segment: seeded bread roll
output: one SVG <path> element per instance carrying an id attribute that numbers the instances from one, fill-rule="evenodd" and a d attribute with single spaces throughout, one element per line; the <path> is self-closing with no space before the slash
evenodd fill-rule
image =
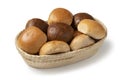
<path id="1" fill-rule="evenodd" d="M 62 8 L 57 8 L 53 10 L 50 14 L 48 19 L 48 23 L 49 25 L 53 23 L 64 23 L 70 25 L 71 25 L 73 18 L 73 16 L 71 12 L 66 9 Z"/>
<path id="2" fill-rule="evenodd" d="M 92 44 L 94 44 L 95 41 L 88 36 L 84 34 L 83 34 L 76 36 L 72 41 L 70 44 L 71 49 L 74 50 L 78 50 L 78 49 L 86 47 Z"/>
<path id="3" fill-rule="evenodd" d="M 54 41 L 50 41 L 46 43 L 41 47 L 39 55 L 40 54 L 41 55 L 52 54 L 64 52 L 66 52 L 70 51 L 70 49 L 69 45 L 65 42 L 64 41 L 52 40 Z"/>
<path id="4" fill-rule="evenodd" d="M 79 23 L 77 27 L 78 31 L 79 31 L 90 36 L 95 39 L 101 39 L 105 37 L 106 33 L 105 29 L 104 28 L 99 22 L 93 20 L 87 19 L 82 20 L 80 23 Z"/>

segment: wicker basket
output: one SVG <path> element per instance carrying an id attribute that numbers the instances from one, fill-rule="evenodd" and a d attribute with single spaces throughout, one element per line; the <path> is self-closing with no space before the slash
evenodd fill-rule
<path id="1" fill-rule="evenodd" d="M 27 64 L 32 67 L 37 68 L 51 68 L 58 67 L 74 63 L 88 58 L 96 54 L 96 53 L 103 43 L 106 37 L 105 35 L 105 37 L 94 44 L 90 46 L 77 50 L 64 53 L 57 54 L 51 55 L 31 55 L 27 53 L 18 47 L 17 43 L 17 39 L 20 34 L 20 32 L 16 38 L 16 47 L 19 52 Z M 107 32 L 106 30 L 106 34 L 107 36 Z"/>

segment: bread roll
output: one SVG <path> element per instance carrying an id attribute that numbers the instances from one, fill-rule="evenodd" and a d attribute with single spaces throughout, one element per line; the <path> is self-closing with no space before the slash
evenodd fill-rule
<path id="1" fill-rule="evenodd" d="M 31 19 L 27 22 L 26 27 L 27 28 L 33 26 L 34 26 L 40 29 L 45 33 L 47 33 L 47 30 L 48 26 L 47 22 L 46 22 L 43 20 L 38 18 L 35 18 Z"/>
<path id="2" fill-rule="evenodd" d="M 47 41 L 47 37 L 39 28 L 32 26 L 33 27 L 29 27 L 22 32 L 19 36 L 17 40 L 17 43 L 20 48 L 25 51 L 29 53 L 30 54 L 37 54 L 35 53 L 39 52 L 39 50 L 43 44 Z"/>
<path id="3" fill-rule="evenodd" d="M 78 49 L 86 47 L 94 43 L 95 41 L 88 36 L 84 34 L 82 34 L 77 36 L 72 40 L 72 42 L 70 44 L 71 49 L 74 50 L 78 50 Z"/>
<path id="4" fill-rule="evenodd" d="M 39 55 L 40 54 L 41 55 L 52 54 L 57 53 L 66 52 L 70 51 L 70 47 L 69 46 L 66 42 L 62 41 L 52 40 L 54 41 L 50 41 L 46 43 L 41 47 Z"/>
<path id="5" fill-rule="evenodd" d="M 87 13 L 78 13 L 73 16 L 74 20 L 73 18 L 74 21 L 73 21 L 76 28 L 77 26 L 81 20 L 85 19 L 89 19 L 94 20 L 94 18 L 92 17 L 93 16 Z"/>
<path id="6" fill-rule="evenodd" d="M 47 32 L 48 40 L 58 40 L 62 41 L 69 42 L 71 41 L 73 37 L 74 29 L 69 25 L 62 23 L 56 23 L 49 25 Z"/>
<path id="7" fill-rule="evenodd" d="M 66 9 L 62 8 L 57 8 L 53 10 L 50 14 L 48 19 L 48 23 L 49 25 L 53 23 L 64 23 L 70 25 L 71 25 L 73 18 L 73 16 L 71 12 Z"/>
<path id="8" fill-rule="evenodd" d="M 101 39 L 105 37 L 106 33 L 105 29 L 104 28 L 99 22 L 93 20 L 87 19 L 82 20 L 80 23 L 79 23 L 77 27 L 78 28 L 78 32 L 79 31 L 90 36 L 95 39 Z"/>

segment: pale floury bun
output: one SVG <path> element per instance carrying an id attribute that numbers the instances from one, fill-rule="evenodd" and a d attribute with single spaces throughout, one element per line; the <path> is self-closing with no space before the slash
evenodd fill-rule
<path id="1" fill-rule="evenodd" d="M 82 34 L 77 36 L 71 41 L 70 46 L 72 50 L 77 50 L 91 45 L 95 43 L 95 41 L 88 36 L 84 34 Z"/>
<path id="2" fill-rule="evenodd" d="M 77 27 L 78 31 L 82 32 L 82 33 L 86 34 L 95 39 L 101 39 L 105 37 L 106 33 L 106 32 L 104 28 L 99 22 L 93 20 L 87 19 L 85 19 L 81 21 L 80 22 Z"/>
<path id="3" fill-rule="evenodd" d="M 39 54 L 42 55 L 53 54 L 57 53 L 66 52 L 70 51 L 70 49 L 69 45 L 65 42 L 64 41 L 52 40 L 54 41 L 50 41 L 44 44 L 41 48 Z"/>

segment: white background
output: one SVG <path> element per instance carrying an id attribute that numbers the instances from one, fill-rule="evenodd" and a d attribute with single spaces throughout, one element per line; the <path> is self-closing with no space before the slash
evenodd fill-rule
<path id="1" fill-rule="evenodd" d="M 63 79 L 70 80 L 116 80 L 120 80 L 120 8 L 120 4 L 119 0 L 0 0 L 0 80 L 65 80 Z M 81 62 L 76 63 L 71 65 L 58 68 L 50 69 L 35 69 L 28 66 L 26 64 L 16 49 L 15 44 L 15 38 L 18 33 L 22 30 L 23 30 L 27 21 L 32 18 L 40 18 L 44 20 L 47 20 L 50 12 L 55 8 L 57 8 L 58 7 L 62 7 L 67 9 L 70 11 L 74 14 L 80 12 L 87 12 L 94 16 L 96 18 L 103 22 L 106 26 L 108 30 L 108 35 L 103 45 L 95 56 Z"/>

